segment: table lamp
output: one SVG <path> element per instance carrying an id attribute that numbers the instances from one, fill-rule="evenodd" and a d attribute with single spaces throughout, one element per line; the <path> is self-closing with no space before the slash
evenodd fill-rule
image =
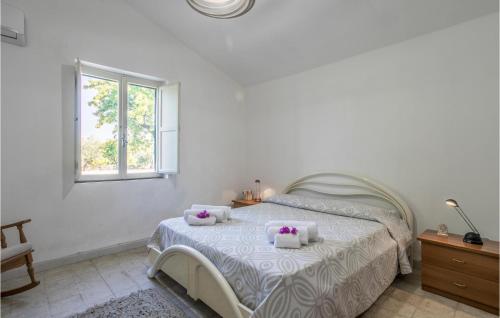
<path id="1" fill-rule="evenodd" d="M 461 208 L 456 200 L 452 199 L 448 199 L 447 201 L 446 199 L 446 204 L 451 207 L 454 207 L 465 222 L 470 228 L 473 232 L 469 232 L 464 235 L 463 241 L 467 243 L 475 244 L 479 245 L 483 245 L 483 243 L 479 233 L 477 229 L 470 220 Z"/>

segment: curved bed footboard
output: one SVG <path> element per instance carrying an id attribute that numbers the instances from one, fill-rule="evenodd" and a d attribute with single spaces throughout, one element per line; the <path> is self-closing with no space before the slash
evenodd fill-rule
<path id="1" fill-rule="evenodd" d="M 152 264 L 147 273 L 149 278 L 153 278 L 160 270 L 164 272 L 186 288 L 188 295 L 195 300 L 200 299 L 211 308 L 223 317 L 248 318 L 253 312 L 248 308 L 240 303 L 234 292 L 224 277 L 208 258 L 198 251 L 188 246 L 182 245 L 173 245 L 162 251 L 151 247 L 147 256 Z"/>

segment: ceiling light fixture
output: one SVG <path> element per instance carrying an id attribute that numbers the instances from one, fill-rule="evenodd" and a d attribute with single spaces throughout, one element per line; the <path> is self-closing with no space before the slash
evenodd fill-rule
<path id="1" fill-rule="evenodd" d="M 215 18 L 224 19 L 232 18 L 240 16 L 246 13 L 253 7 L 255 0 L 186 0 L 189 5 L 195 10 L 204 15 Z"/>

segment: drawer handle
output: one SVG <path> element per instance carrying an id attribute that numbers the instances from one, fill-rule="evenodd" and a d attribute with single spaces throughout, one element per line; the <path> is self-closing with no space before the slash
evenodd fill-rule
<path id="1" fill-rule="evenodd" d="M 466 284 L 455 282 L 453 282 L 454 285 L 461 288 L 466 288 L 467 286 Z"/>
<path id="2" fill-rule="evenodd" d="M 466 262 L 464 261 L 456 258 L 452 258 L 452 262 L 453 260 L 454 262 L 463 264 Z"/>

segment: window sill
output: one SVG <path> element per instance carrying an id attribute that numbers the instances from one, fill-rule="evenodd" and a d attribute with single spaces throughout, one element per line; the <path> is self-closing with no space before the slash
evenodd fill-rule
<path id="1" fill-rule="evenodd" d="M 166 175 L 156 174 L 155 175 L 145 176 L 130 177 L 122 178 L 116 177 L 118 178 L 100 178 L 86 177 L 78 179 L 75 180 L 75 183 L 85 183 L 106 182 L 127 181 L 139 180 L 156 179 L 166 179 L 170 176 Z"/>

